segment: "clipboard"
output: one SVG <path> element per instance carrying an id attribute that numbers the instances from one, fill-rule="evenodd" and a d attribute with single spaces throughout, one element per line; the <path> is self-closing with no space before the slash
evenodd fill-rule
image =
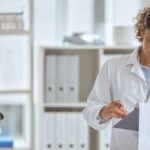
<path id="1" fill-rule="evenodd" d="M 125 117 L 112 127 L 122 129 L 128 130 L 139 131 L 139 108 L 136 108 Z"/>

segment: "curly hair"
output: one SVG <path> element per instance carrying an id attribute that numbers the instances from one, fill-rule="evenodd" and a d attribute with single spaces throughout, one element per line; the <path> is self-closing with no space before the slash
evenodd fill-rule
<path id="1" fill-rule="evenodd" d="M 142 10 L 139 10 L 139 11 L 136 18 L 135 18 L 137 22 L 136 21 L 135 28 L 136 37 L 141 43 L 143 40 L 141 34 L 141 30 L 144 30 L 150 28 L 150 7 L 146 7 Z"/>

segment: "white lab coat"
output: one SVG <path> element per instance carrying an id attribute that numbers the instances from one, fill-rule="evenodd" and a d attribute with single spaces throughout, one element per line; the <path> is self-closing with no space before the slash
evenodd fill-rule
<path id="1" fill-rule="evenodd" d="M 114 58 L 105 63 L 101 70 L 100 70 L 98 74 L 93 88 L 87 100 L 87 105 L 83 111 L 84 118 L 86 119 L 89 125 L 95 129 L 99 130 L 104 128 L 109 125 L 111 121 L 113 125 L 119 121 L 120 120 L 115 118 L 105 122 L 100 122 L 97 118 L 102 107 L 107 104 L 112 100 L 123 100 L 124 105 L 128 112 L 131 112 L 134 108 L 137 102 L 149 102 L 150 98 L 147 96 L 148 90 L 145 77 L 140 67 L 139 61 L 138 56 L 139 58 L 139 49 L 141 48 L 138 48 L 135 50 L 130 54 L 125 55 L 117 58 Z M 112 135 L 111 150 L 136 150 L 138 146 L 136 142 L 137 142 L 138 137 L 137 133 L 125 132 L 126 136 L 121 138 L 118 137 L 122 137 L 118 131 L 113 130 Z M 131 141 L 130 144 L 129 143 L 128 145 L 129 141 Z"/>

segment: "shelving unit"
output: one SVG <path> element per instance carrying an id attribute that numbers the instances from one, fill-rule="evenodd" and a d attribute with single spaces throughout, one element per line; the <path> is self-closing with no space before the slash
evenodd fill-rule
<path id="1" fill-rule="evenodd" d="M 44 134 L 42 130 L 40 130 L 44 128 L 44 115 L 45 112 L 54 113 L 54 112 L 59 113 L 68 112 L 73 113 L 71 112 L 81 113 L 83 109 L 86 105 L 86 100 L 89 93 L 90 92 L 97 74 L 99 66 L 99 47 L 94 47 L 68 46 L 59 46 L 55 47 L 43 46 L 45 47 L 41 47 L 39 54 L 39 78 L 39 84 L 40 86 L 39 91 L 40 106 L 42 106 L 39 113 L 40 117 L 40 122 L 43 122 L 40 126 L 39 128 L 40 133 L 40 141 L 42 141 L 40 146 L 40 150 L 44 148 Z M 54 103 L 46 103 L 44 102 L 45 96 L 45 58 L 47 55 L 78 55 L 80 59 L 79 68 L 79 90 L 80 88 L 79 97 L 79 101 L 77 102 L 66 102 L 68 101 L 62 103 L 58 102 Z M 92 129 L 89 128 L 88 137 L 90 133 L 96 135 L 98 135 L 98 133 Z M 92 148 L 93 148 L 96 142 L 98 145 L 98 141 L 95 140 L 95 142 L 91 142 L 92 143 L 87 146 Z M 89 143 L 91 140 L 90 139 L 93 137 L 89 137 Z"/>
<path id="2" fill-rule="evenodd" d="M 28 93 L 32 91 L 29 89 L 12 89 L 14 90 L 8 89 L 9 90 L 5 89 L 4 90 L 0 90 L 0 93 Z"/>
<path id="3" fill-rule="evenodd" d="M 13 148 L 5 148 L 7 150 L 33 150 L 34 146 L 33 143 L 33 125 L 34 127 L 33 120 L 33 87 L 32 74 L 33 76 L 32 70 L 33 60 L 32 56 L 33 56 L 32 46 L 33 40 L 32 42 L 33 37 L 32 32 L 32 20 L 33 0 L 21 0 L 11 1 L 11 2 L 6 0 L 4 3 L 4 6 L 9 2 L 9 8 L 1 6 L 0 9 L 0 15 L 3 15 L 4 20 L 6 20 L 5 15 L 9 14 L 10 19 L 12 19 L 10 16 L 11 14 L 15 15 L 16 12 L 24 11 L 23 24 L 22 29 L 12 29 L 11 26 L 12 26 L 11 21 L 13 20 L 9 20 L 7 16 L 7 25 L 10 26 L 6 29 L 0 28 L 0 49 L 1 47 L 0 58 L 1 60 L 0 63 L 0 111 L 4 113 L 5 118 L 0 124 L 0 128 L 5 129 L 7 129 L 9 135 L 13 141 Z M 3 23 L 2 16 L 0 22 Z M 4 148 L 0 148 L 0 149 L 4 149 Z"/>
<path id="4" fill-rule="evenodd" d="M 29 35 L 31 33 L 28 31 L 0 31 L 0 35 Z"/>
<path id="5" fill-rule="evenodd" d="M 81 103 L 44 103 L 44 107 L 45 111 L 65 111 L 63 110 L 70 111 L 82 111 L 86 105 L 86 103 L 82 102 L 83 103 L 79 102 Z"/>

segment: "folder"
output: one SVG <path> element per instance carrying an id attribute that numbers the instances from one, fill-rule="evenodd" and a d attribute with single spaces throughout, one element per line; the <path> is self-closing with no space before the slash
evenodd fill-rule
<path id="1" fill-rule="evenodd" d="M 45 93 L 46 91 L 45 96 L 45 102 L 55 102 L 56 98 L 56 86 L 55 88 L 56 84 L 56 55 L 46 55 L 45 62 Z"/>
<path id="2" fill-rule="evenodd" d="M 59 55 L 58 57 L 57 55 L 57 60 L 56 75 L 56 101 L 59 102 L 65 102 L 67 101 L 68 93 L 67 87 L 68 85 L 68 56 L 66 55 Z"/>
<path id="3" fill-rule="evenodd" d="M 55 150 L 55 123 L 54 125 L 55 117 L 55 113 L 51 113 L 47 112 L 44 114 L 44 150 Z"/>
<path id="4" fill-rule="evenodd" d="M 66 140 L 67 150 L 77 150 L 77 138 L 78 140 L 77 135 L 78 135 L 77 132 L 77 123 L 78 125 L 77 118 L 77 113 L 75 112 L 69 112 L 71 113 L 67 113 L 67 118 L 66 116 L 67 120 L 66 130 L 67 128 L 66 133 Z"/>
<path id="5" fill-rule="evenodd" d="M 72 55 L 68 56 L 68 101 L 71 102 L 78 102 L 79 100 L 79 56 L 77 55 Z"/>
<path id="6" fill-rule="evenodd" d="M 56 134 L 55 141 L 56 150 L 65 150 L 67 149 L 66 142 L 66 120 L 67 122 L 66 117 L 66 112 L 60 112 L 62 113 L 57 112 L 56 115 L 56 117 L 55 128 L 56 126 L 55 131 L 55 136 Z"/>
<path id="7" fill-rule="evenodd" d="M 77 143 L 78 141 L 77 146 L 78 148 L 76 149 L 81 150 L 89 150 L 89 128 L 85 120 L 84 119 L 82 114 L 80 112 L 78 115 L 78 139 Z"/>
<path id="8" fill-rule="evenodd" d="M 129 130 L 138 131 L 139 129 L 139 109 L 137 108 L 135 109 L 125 117 L 121 120 L 115 125 L 112 127 L 116 128 Z"/>

